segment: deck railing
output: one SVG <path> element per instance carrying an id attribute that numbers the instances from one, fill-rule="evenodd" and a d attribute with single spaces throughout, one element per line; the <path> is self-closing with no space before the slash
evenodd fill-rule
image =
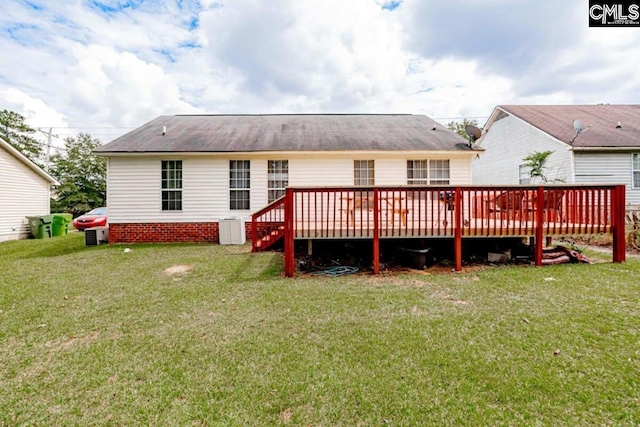
<path id="1" fill-rule="evenodd" d="M 252 252 L 263 251 L 280 239 L 285 233 L 284 227 L 285 223 L 284 215 L 285 205 L 285 196 L 282 196 L 260 210 L 252 214 L 251 230 L 252 236 Z"/>
<path id="2" fill-rule="evenodd" d="M 461 269 L 461 242 L 463 237 L 530 236 L 536 238 L 536 263 L 541 264 L 543 236 L 609 233 L 614 234 L 614 261 L 624 261 L 624 185 L 547 185 L 542 186 L 472 186 L 287 188 L 283 205 L 276 218 L 265 216 L 273 209 L 263 212 L 258 223 L 268 231 L 271 224 L 276 224 L 285 233 L 285 269 L 288 276 L 293 274 L 293 243 L 295 239 L 339 239 L 350 238 L 373 239 L 374 251 L 374 272 L 378 270 L 379 238 L 454 238 L 456 269 Z M 261 235 L 258 229 L 253 236 Z"/>

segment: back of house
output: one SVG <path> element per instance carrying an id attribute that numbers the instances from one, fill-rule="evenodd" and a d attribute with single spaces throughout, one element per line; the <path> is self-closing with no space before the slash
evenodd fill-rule
<path id="1" fill-rule="evenodd" d="M 479 150 L 468 145 L 465 139 L 426 116 L 416 115 L 325 114 L 321 115 L 189 115 L 161 116 L 96 150 L 96 154 L 108 156 L 107 198 L 110 216 L 110 241 L 122 242 L 218 241 L 219 221 L 228 218 L 250 219 L 251 214 L 282 196 L 287 186 L 377 186 L 471 184 L 471 159 Z"/>

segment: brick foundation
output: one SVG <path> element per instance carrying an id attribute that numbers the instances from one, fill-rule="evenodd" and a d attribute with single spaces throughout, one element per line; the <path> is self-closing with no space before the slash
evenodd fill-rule
<path id="1" fill-rule="evenodd" d="M 209 222 L 205 223 L 113 223 L 109 224 L 109 243 L 187 243 L 192 242 L 215 243 L 219 243 L 219 226 L 218 222 Z M 246 221 L 245 225 L 246 237 L 247 241 L 251 241 L 251 221 Z"/>

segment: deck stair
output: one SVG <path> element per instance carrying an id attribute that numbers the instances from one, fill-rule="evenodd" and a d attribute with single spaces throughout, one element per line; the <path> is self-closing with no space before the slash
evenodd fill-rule
<path id="1" fill-rule="evenodd" d="M 283 224 L 276 229 L 272 231 L 268 234 L 264 236 L 259 240 L 255 244 L 255 252 L 264 251 L 268 249 L 276 243 L 284 238 L 284 234 L 285 228 Z"/>
<path id="2" fill-rule="evenodd" d="M 285 197 L 283 196 L 253 214 L 251 218 L 252 248 L 252 252 L 259 252 L 267 250 L 279 241 L 284 238 L 285 232 L 285 211 L 284 209 Z"/>

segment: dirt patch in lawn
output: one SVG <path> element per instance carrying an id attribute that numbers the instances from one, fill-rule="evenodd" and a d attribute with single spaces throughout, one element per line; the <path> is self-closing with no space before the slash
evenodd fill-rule
<path id="1" fill-rule="evenodd" d="M 163 272 L 165 275 L 172 276 L 181 276 L 185 275 L 189 272 L 194 269 L 194 265 L 175 265 L 165 269 Z"/>

